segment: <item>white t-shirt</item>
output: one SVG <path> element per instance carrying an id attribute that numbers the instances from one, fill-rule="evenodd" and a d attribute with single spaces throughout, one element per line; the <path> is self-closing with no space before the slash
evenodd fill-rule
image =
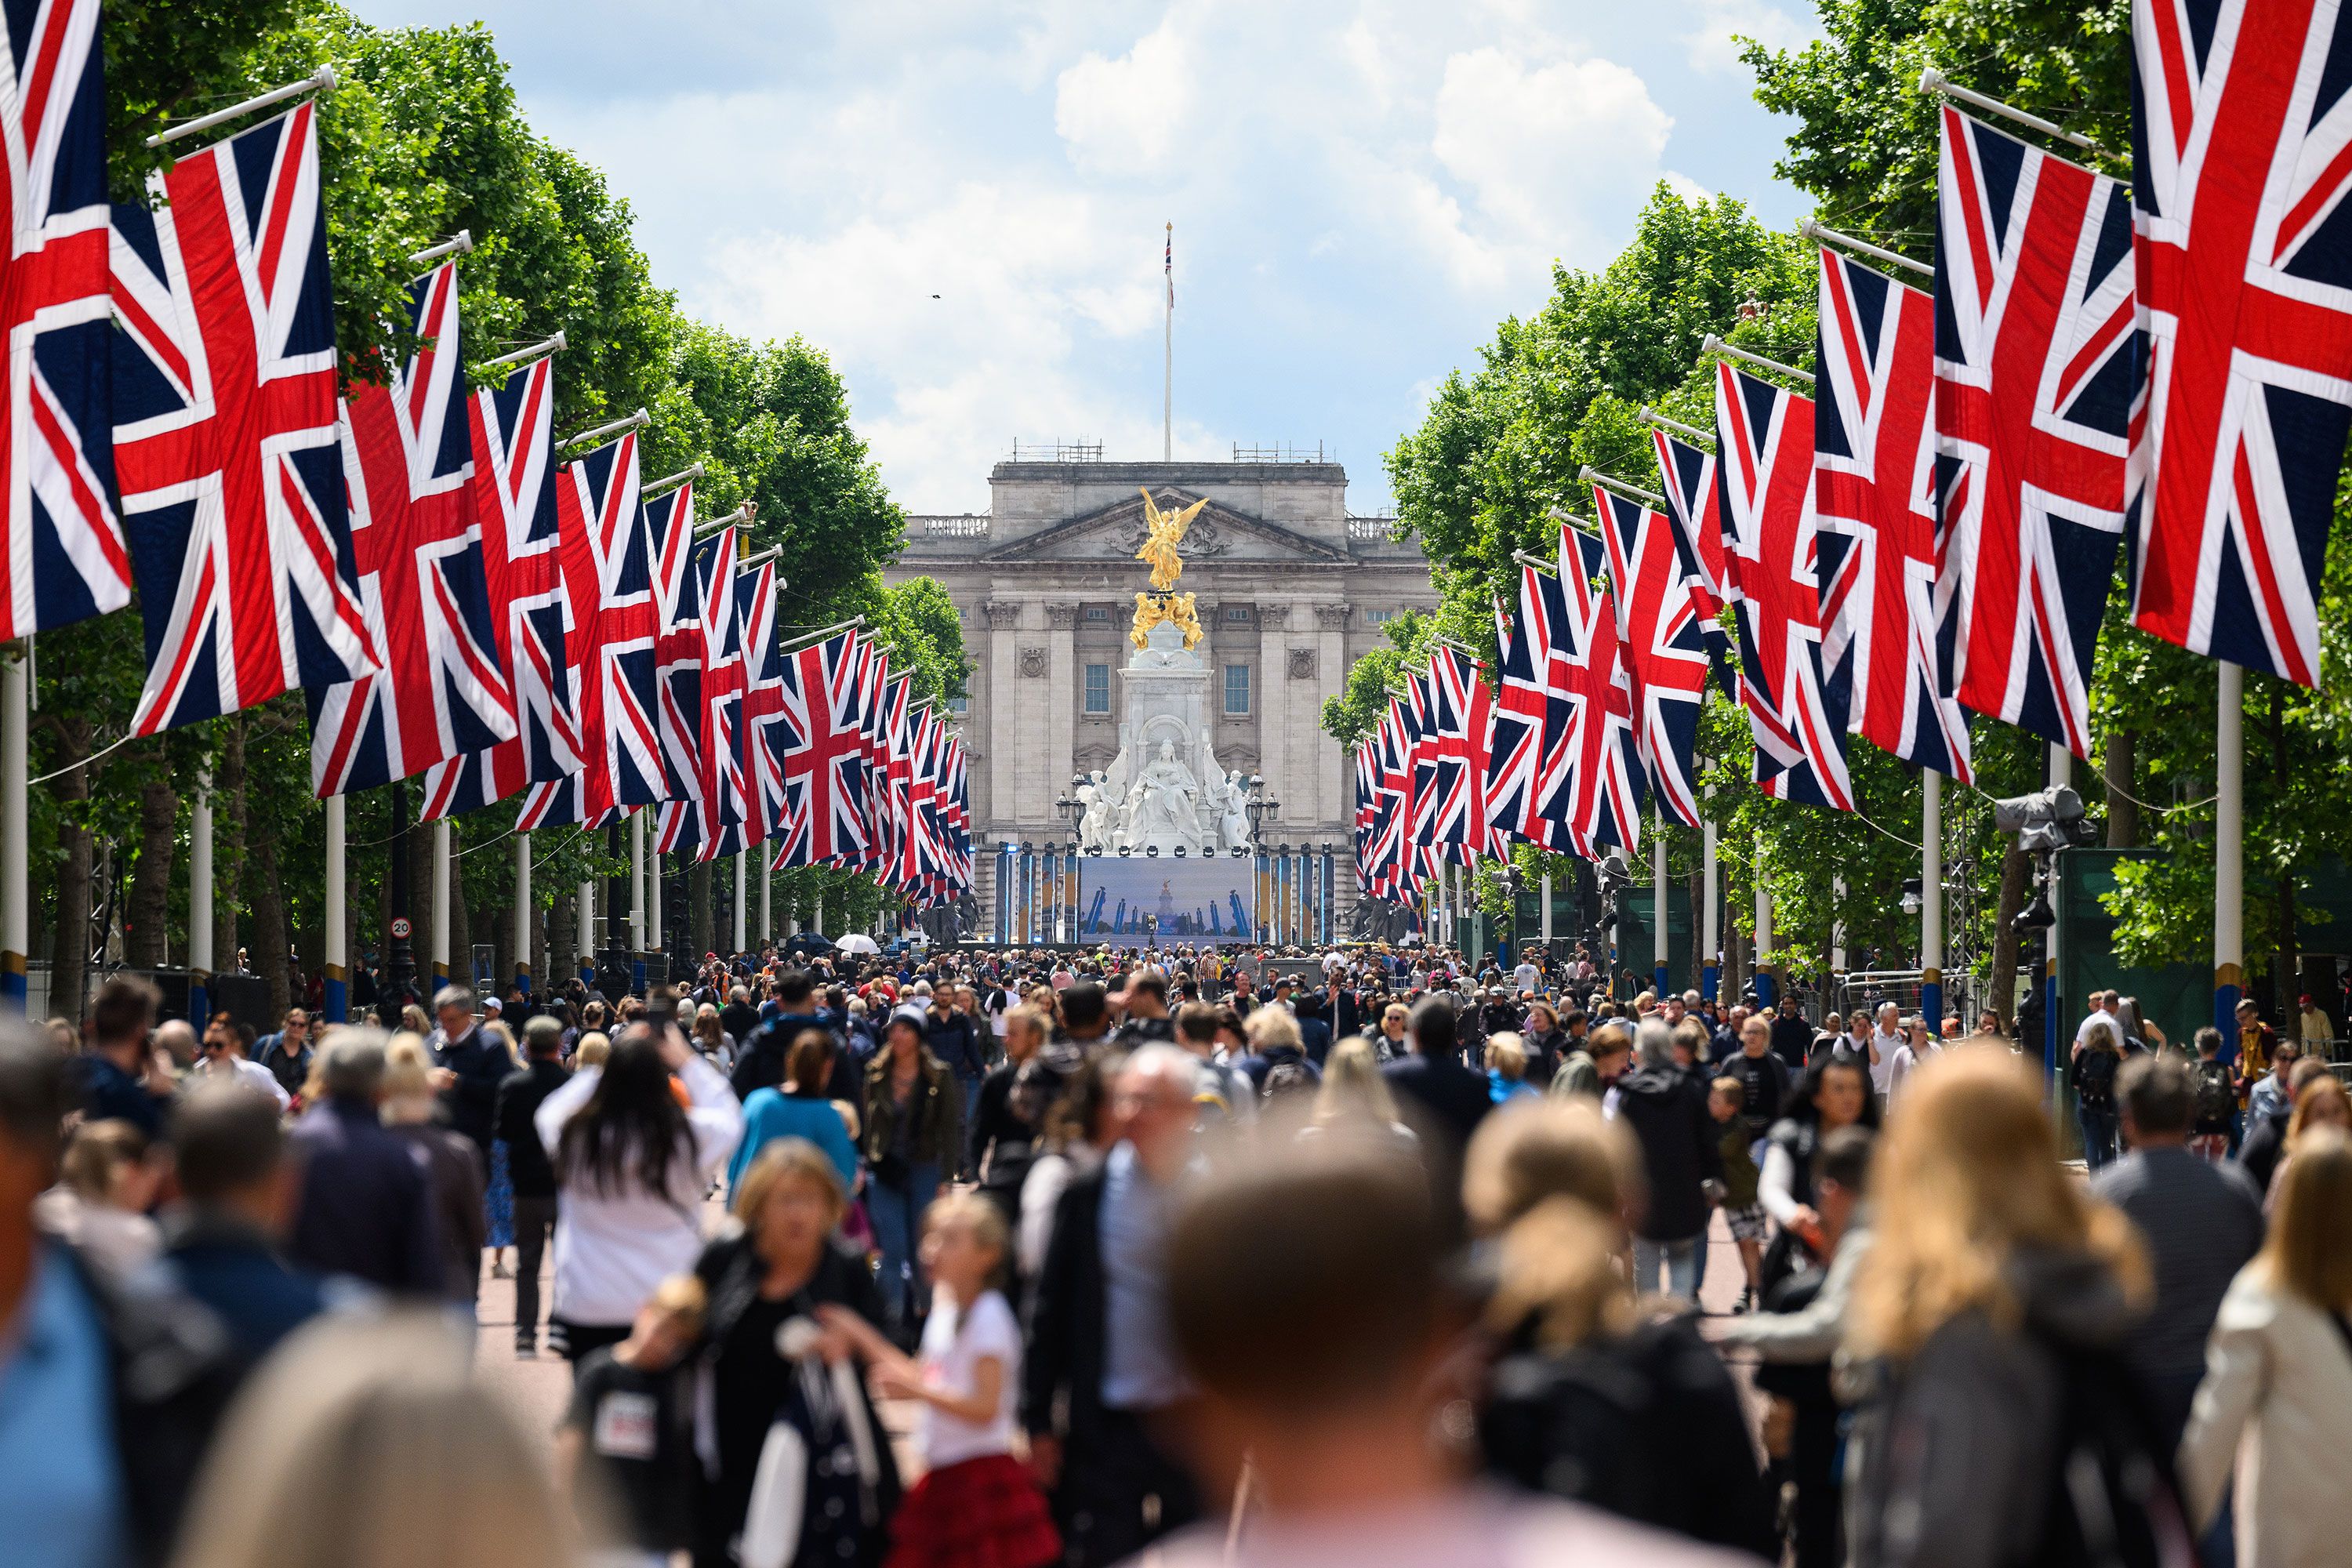
<path id="1" fill-rule="evenodd" d="M 1878 1058 L 1869 1064 L 1874 1092 L 1883 1098 L 1886 1095 L 1892 1078 L 1895 1053 L 1906 1044 L 1907 1037 L 1899 1030 L 1892 1033 L 1883 1032 L 1874 1028 L 1870 1038 Z"/>
<path id="2" fill-rule="evenodd" d="M 942 1299 L 927 1321 L 919 1353 L 926 1386 L 964 1398 L 972 1394 L 979 1361 L 992 1356 L 1002 1363 L 1003 1378 L 995 1415 L 987 1423 L 971 1423 L 926 1403 L 918 1415 L 917 1447 L 932 1470 L 971 1459 L 1011 1453 L 1021 1371 L 1021 1339 L 1018 1324 L 1003 1294 L 988 1289 L 965 1310 L 950 1309 Z"/>
<path id="3" fill-rule="evenodd" d="M 1530 962 L 1521 962 L 1514 971 L 1515 990 L 1524 993 L 1533 993 L 1541 991 L 1541 973 L 1538 966 Z"/>
<path id="4" fill-rule="evenodd" d="M 2075 1041 L 2078 1045 L 2087 1043 L 2095 1030 L 2106 1032 L 2112 1045 L 2119 1051 L 2122 1046 L 2122 1035 L 2118 1019 L 2100 1008 L 2088 1014 L 2076 1031 Z"/>

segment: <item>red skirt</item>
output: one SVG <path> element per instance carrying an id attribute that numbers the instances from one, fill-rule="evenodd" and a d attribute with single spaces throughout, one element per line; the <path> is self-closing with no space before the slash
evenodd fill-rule
<path id="1" fill-rule="evenodd" d="M 1044 1568 L 1059 1561 L 1063 1548 L 1042 1491 L 1027 1469 L 1009 1455 L 988 1455 L 928 1472 L 903 1498 L 891 1521 L 891 1547 L 884 1568 Z"/>

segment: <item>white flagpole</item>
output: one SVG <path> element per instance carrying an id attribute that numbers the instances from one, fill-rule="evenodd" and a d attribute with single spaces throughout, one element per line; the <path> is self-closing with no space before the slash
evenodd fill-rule
<path id="1" fill-rule="evenodd" d="M 1771 970 L 1772 934 L 1770 897 L 1765 880 L 1764 840 L 1760 832 L 1756 837 L 1754 854 L 1754 905 L 1756 938 L 1755 981 L 1759 1006 L 1769 1011 L 1777 1005 L 1777 976 Z"/>
<path id="2" fill-rule="evenodd" d="M 774 932 L 772 914 L 772 872 L 768 867 L 766 858 L 763 855 L 761 858 L 761 866 L 760 897 L 760 925 L 761 940 L 763 945 L 772 941 Z"/>
<path id="3" fill-rule="evenodd" d="M 1943 919 L 1940 792 L 1941 774 L 1932 768 L 1923 770 L 1921 890 L 1921 959 L 1922 978 L 1920 1015 L 1934 1038 L 1940 1036 L 1943 1016 L 1941 964 L 1943 954 Z"/>
<path id="4" fill-rule="evenodd" d="M 528 832 L 517 833 L 514 927 L 514 959 L 517 983 L 528 1000 L 531 993 L 530 978 L 532 956 L 533 902 L 531 889 L 531 835 Z"/>
<path id="5" fill-rule="evenodd" d="M 594 967 L 594 882 L 584 879 L 577 884 L 575 963 L 583 979 L 593 977 Z"/>
<path id="6" fill-rule="evenodd" d="M 1164 267 L 1166 277 L 1163 358 L 1163 462 L 1172 462 L 1172 220 L 1167 224 L 1167 247 Z"/>
<path id="7" fill-rule="evenodd" d="M 1702 961 L 1702 992 L 1706 1000 L 1721 1001 L 1722 959 L 1724 945 L 1720 936 L 1720 915 L 1717 878 L 1717 829 L 1712 816 L 1711 804 L 1704 811 L 1701 827 L 1702 900 L 1701 928 L 1695 948 Z M 1709 784 L 1705 790 L 1706 800 L 1712 802 L 1715 787 Z"/>
<path id="8" fill-rule="evenodd" d="M 2216 796 L 2213 1023 L 2221 1031 L 2225 1048 L 2234 1060 L 2236 1042 L 2235 1009 L 2242 993 L 2243 730 L 2243 668 L 2223 661 L 2218 665 L 2217 757 Z"/>
<path id="9" fill-rule="evenodd" d="M 630 923 L 632 952 L 641 955 L 646 951 L 647 915 L 646 846 L 646 811 L 640 810 L 630 816 L 631 895 L 632 906 Z"/>
<path id="10" fill-rule="evenodd" d="M 1654 907 L 1653 911 L 1654 988 L 1660 1003 L 1664 1002 L 1670 981 L 1667 929 L 1669 903 L 1667 872 L 1667 853 L 1663 810 L 1654 803 L 1653 846 Z"/>
<path id="11" fill-rule="evenodd" d="M 740 953 L 746 950 L 746 907 L 748 851 L 739 851 L 735 858 L 735 891 L 733 913 L 733 953 Z"/>
<path id="12" fill-rule="evenodd" d="M 451 982 L 452 952 L 450 864 L 451 834 L 448 819 L 443 816 L 432 823 L 430 899 L 431 902 L 430 993 L 435 997 Z"/>
<path id="13" fill-rule="evenodd" d="M 213 908 L 215 903 L 214 831 L 209 768 L 199 768 L 191 802 L 188 927 L 189 1013 L 200 1028 L 211 1014 L 210 982 L 215 966 Z"/>
<path id="14" fill-rule="evenodd" d="M 324 929 L 322 934 L 325 1010 L 329 1022 L 339 1023 L 349 1021 L 348 989 L 346 797 L 337 794 L 325 799 Z"/>
<path id="15" fill-rule="evenodd" d="M 1539 925 L 1540 940 L 1549 952 L 1553 938 L 1553 893 L 1551 873 L 1548 870 L 1542 874 L 1540 884 L 1540 899 Z"/>
<path id="16" fill-rule="evenodd" d="M 646 940 L 649 964 L 656 963 L 653 955 L 662 952 L 665 945 L 665 935 L 662 922 L 664 910 L 663 860 L 656 836 L 648 847 Z M 666 980 L 667 975 L 667 964 L 659 965 L 659 978 Z"/>
<path id="17" fill-rule="evenodd" d="M 0 1012 L 22 1016 L 26 1009 L 29 913 L 27 817 L 29 671 L 23 646 L 0 653 Z"/>

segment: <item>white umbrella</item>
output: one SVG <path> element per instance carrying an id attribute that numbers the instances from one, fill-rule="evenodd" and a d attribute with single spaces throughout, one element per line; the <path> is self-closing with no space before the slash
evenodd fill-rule
<path id="1" fill-rule="evenodd" d="M 871 955 L 878 952 L 877 945 L 870 936 L 863 933 L 852 933 L 837 940 L 835 945 L 840 952 Z"/>

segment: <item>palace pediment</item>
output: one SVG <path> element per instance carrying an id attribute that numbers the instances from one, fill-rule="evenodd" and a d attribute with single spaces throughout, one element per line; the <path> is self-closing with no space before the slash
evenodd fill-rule
<path id="1" fill-rule="evenodd" d="M 1140 492 L 1109 505 L 1063 521 L 986 551 L 977 560 L 989 563 L 1059 563 L 1133 559 L 1145 538 L 1148 525 Z M 1195 515 L 1178 548 L 1184 563 L 1206 565 L 1252 562 L 1315 563 L 1345 566 L 1350 559 L 1344 550 L 1282 526 L 1237 511 L 1212 500 Z M 1181 509 L 1202 498 L 1178 485 L 1154 488 L 1154 499 L 1163 510 Z"/>

